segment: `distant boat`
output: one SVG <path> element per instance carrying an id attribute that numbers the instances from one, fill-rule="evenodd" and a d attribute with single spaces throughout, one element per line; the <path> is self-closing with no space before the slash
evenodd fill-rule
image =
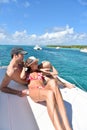
<path id="1" fill-rule="evenodd" d="M 82 48 L 84 49 L 80 49 L 80 52 L 84 52 L 87 53 L 87 48 Z"/>
<path id="2" fill-rule="evenodd" d="M 36 50 L 42 50 L 42 48 L 38 45 L 37 45 L 33 48 Z"/>
<path id="3" fill-rule="evenodd" d="M 61 47 L 57 46 L 56 49 L 59 49 Z"/>

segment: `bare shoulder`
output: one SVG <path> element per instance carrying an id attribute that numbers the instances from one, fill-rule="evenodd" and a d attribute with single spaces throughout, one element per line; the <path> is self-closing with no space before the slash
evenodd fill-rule
<path id="1" fill-rule="evenodd" d="M 9 65 L 7 68 L 6 74 L 10 77 L 13 76 L 15 69 L 13 66 Z"/>

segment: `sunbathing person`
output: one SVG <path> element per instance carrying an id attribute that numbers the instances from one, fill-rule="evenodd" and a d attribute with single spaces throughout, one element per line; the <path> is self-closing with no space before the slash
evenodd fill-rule
<path id="1" fill-rule="evenodd" d="M 70 83 L 61 81 L 58 77 L 58 72 L 54 66 L 52 66 L 52 64 L 48 61 L 42 61 L 42 62 L 38 67 L 40 70 L 48 74 L 45 74 L 48 76 L 45 76 L 45 80 L 48 82 L 50 79 L 51 78 L 56 78 L 54 79 L 58 82 L 58 86 L 60 86 L 69 88 L 73 88 L 76 86 Z"/>
<path id="2" fill-rule="evenodd" d="M 57 80 L 52 79 L 51 78 L 45 86 L 44 81 L 45 80 L 44 77 L 46 74 L 47 73 L 41 72 L 38 68 L 38 59 L 35 59 L 31 57 L 27 59 L 25 63 L 25 68 L 24 66 L 21 74 L 20 76 L 22 80 L 26 79 L 26 80 L 28 83 L 28 90 L 26 90 L 27 94 L 29 94 L 29 95 L 35 102 L 39 102 L 46 101 L 47 110 L 50 118 L 55 128 L 55 130 L 71 130 L 67 117 L 66 112 L 64 105 L 62 96 L 58 87 L 58 85 L 56 81 Z M 62 122 L 60 121 L 59 114 L 62 120 Z M 58 114 L 57 112 L 58 110 Z"/>

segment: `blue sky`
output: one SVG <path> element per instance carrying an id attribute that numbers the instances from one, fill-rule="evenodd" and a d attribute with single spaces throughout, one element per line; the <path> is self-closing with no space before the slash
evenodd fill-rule
<path id="1" fill-rule="evenodd" d="M 43 45 L 53 44 L 58 45 L 87 45 L 87 0 L 0 0 L 0 44 L 15 44 L 34 45 L 36 44 Z"/>

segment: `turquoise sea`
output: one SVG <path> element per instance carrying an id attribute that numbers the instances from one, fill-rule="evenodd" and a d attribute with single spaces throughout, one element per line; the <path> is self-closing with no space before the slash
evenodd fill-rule
<path id="1" fill-rule="evenodd" d="M 70 49 L 64 48 L 66 49 L 62 48 L 58 49 L 52 48 L 42 47 L 42 50 L 35 50 L 34 51 L 33 46 L 21 46 L 23 45 L 19 46 L 23 48 L 28 52 L 28 55 L 25 56 L 25 60 L 28 57 L 33 55 L 34 56 L 38 58 L 39 58 L 39 62 L 44 61 L 42 60 L 47 60 L 51 62 L 55 67 L 58 71 L 59 72 L 59 76 L 69 81 L 85 91 L 87 91 L 87 53 L 80 52 L 80 50 L 78 49 Z M 11 49 L 15 46 L 11 45 L 0 45 L 0 66 L 6 66 L 8 65 L 10 60 L 11 60 L 10 53 Z"/>

